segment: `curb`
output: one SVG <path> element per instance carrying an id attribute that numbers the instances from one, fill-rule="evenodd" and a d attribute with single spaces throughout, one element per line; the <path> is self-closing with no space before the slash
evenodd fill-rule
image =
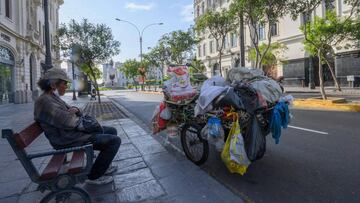
<path id="1" fill-rule="evenodd" d="M 162 92 L 148 91 L 138 91 L 139 93 L 152 94 L 164 94 Z"/>
<path id="2" fill-rule="evenodd" d="M 293 104 L 294 107 L 301 108 L 320 109 L 327 110 L 346 111 L 347 112 L 360 112 L 360 104 L 345 103 L 341 103 L 342 99 L 334 100 L 325 100 L 325 101 L 318 99 L 295 99 Z"/>

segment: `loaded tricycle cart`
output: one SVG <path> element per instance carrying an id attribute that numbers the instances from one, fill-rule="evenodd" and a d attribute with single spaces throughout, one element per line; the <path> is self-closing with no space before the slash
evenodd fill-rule
<path id="1" fill-rule="evenodd" d="M 229 160 L 229 164 L 228 168 L 233 172 L 229 167 L 232 163 L 243 165 L 248 165 L 264 156 L 266 149 L 266 136 L 271 132 L 277 144 L 281 134 L 281 128 L 286 128 L 290 117 L 288 106 L 292 100 L 292 96 L 284 96 L 280 84 L 274 80 L 263 75 L 262 71 L 257 69 L 239 68 L 231 69 L 226 80 L 222 77 L 216 76 L 205 81 L 199 91 L 191 86 L 188 73 L 187 66 L 171 66 L 168 71 L 173 78 L 165 82 L 163 90 L 164 98 L 163 102 L 156 108 L 153 118 L 153 129 L 154 133 L 167 129 L 167 137 L 174 137 L 180 135 L 181 144 L 184 152 L 187 158 L 197 165 L 201 165 L 208 159 L 209 153 L 209 144 L 213 144 L 222 155 L 222 159 L 226 163 L 225 159 Z"/>

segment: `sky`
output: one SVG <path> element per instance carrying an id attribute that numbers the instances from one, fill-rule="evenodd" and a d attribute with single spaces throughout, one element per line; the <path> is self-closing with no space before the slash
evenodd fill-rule
<path id="1" fill-rule="evenodd" d="M 84 17 L 93 23 L 100 23 L 105 24 L 111 28 L 115 39 L 121 42 L 121 53 L 113 58 L 113 60 L 123 62 L 128 59 L 139 58 L 140 51 L 139 34 L 135 27 L 127 23 L 116 21 L 115 18 L 117 18 L 129 21 L 136 25 L 140 31 L 146 26 L 153 23 L 165 23 L 162 25 L 156 25 L 145 28 L 143 36 L 143 53 L 149 52 L 149 47 L 154 47 L 162 35 L 177 30 L 187 30 L 190 26 L 194 24 L 193 17 L 193 0 L 106 0 L 65 0 L 59 11 L 59 15 L 60 23 L 68 23 L 72 18 L 80 22 Z"/>

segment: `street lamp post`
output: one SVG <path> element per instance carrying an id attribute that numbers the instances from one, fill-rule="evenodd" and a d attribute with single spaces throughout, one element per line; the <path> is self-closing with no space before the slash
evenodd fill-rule
<path id="1" fill-rule="evenodd" d="M 122 22 L 125 22 L 131 25 L 136 28 L 137 32 L 138 31 L 140 47 L 140 64 L 142 65 L 143 54 L 142 53 L 143 34 L 145 29 L 151 26 L 156 25 L 163 25 L 163 23 L 159 22 L 161 23 L 153 23 L 149 24 L 146 26 L 140 31 L 140 29 L 133 23 L 129 21 L 117 18 L 115 20 Z M 142 87 L 143 89 L 143 86 Z"/>
<path id="2" fill-rule="evenodd" d="M 73 76 L 72 80 L 73 79 L 72 83 L 73 89 L 73 96 L 72 100 L 77 100 L 76 96 L 75 85 L 75 77 L 74 64 L 74 60 L 71 61 L 72 65 L 72 78 Z"/>
<path id="3" fill-rule="evenodd" d="M 146 26 L 140 31 L 140 29 L 133 23 L 129 21 L 117 18 L 115 20 L 122 22 L 124 22 L 128 23 L 134 27 L 135 27 L 138 32 L 139 37 L 140 49 L 140 61 L 142 64 L 142 50 L 143 36 L 144 30 L 149 27 L 155 25 L 163 25 L 163 23 L 152 23 Z"/>
<path id="4" fill-rule="evenodd" d="M 48 71 L 47 70 L 52 68 L 53 67 L 52 64 L 51 52 L 50 43 L 49 23 L 49 13 L 48 4 L 48 0 L 44 0 L 43 3 L 44 8 L 44 12 L 45 22 L 44 21 L 45 27 L 45 45 L 46 49 L 45 60 L 45 64 L 42 64 L 42 67 L 44 71 Z"/>
<path id="5" fill-rule="evenodd" d="M 79 47 L 77 46 L 73 46 L 75 47 L 72 47 L 71 53 L 71 57 L 70 61 L 71 59 L 72 69 L 72 76 L 73 96 L 72 100 L 77 100 L 76 96 L 75 85 L 75 61 L 79 60 L 78 59 L 78 51 Z"/>

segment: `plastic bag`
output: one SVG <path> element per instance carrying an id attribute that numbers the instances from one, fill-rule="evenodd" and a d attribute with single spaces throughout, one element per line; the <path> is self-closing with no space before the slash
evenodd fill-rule
<path id="1" fill-rule="evenodd" d="M 239 164 L 242 165 L 248 166 L 251 163 L 248 158 L 246 152 L 244 144 L 244 142 L 240 129 L 238 121 L 237 121 L 232 125 L 235 125 L 235 128 L 234 133 L 231 138 L 230 151 L 230 157 L 232 161 L 234 161 Z"/>
<path id="2" fill-rule="evenodd" d="M 166 129 L 167 135 L 170 139 L 171 138 L 177 137 L 179 132 L 178 129 L 177 125 L 173 124 L 169 124 Z"/>
<path id="3" fill-rule="evenodd" d="M 238 119 L 236 119 L 236 120 L 233 124 L 228 136 L 223 150 L 221 154 L 221 157 L 228 169 L 231 173 L 237 173 L 242 175 L 246 172 L 248 165 L 244 164 L 244 165 L 238 163 L 232 160 L 231 155 L 230 149 L 231 145 L 231 141 L 234 136 L 236 131 L 240 131 L 240 130 L 236 128 L 239 128 L 238 121 Z"/>
<path id="4" fill-rule="evenodd" d="M 170 100 L 176 102 L 184 100 L 189 99 L 195 96 L 197 92 L 196 91 L 191 85 L 190 82 L 190 77 L 189 75 L 187 66 L 173 66 L 168 68 L 168 71 L 167 71 L 171 78 L 168 80 L 164 82 L 164 90 L 167 95 L 168 95 Z"/>
<path id="5" fill-rule="evenodd" d="M 159 132 L 164 129 L 165 129 L 167 121 L 161 118 L 160 115 L 162 111 L 166 108 L 166 106 L 164 102 L 162 102 L 155 108 L 151 122 L 152 120 L 152 128 L 153 134 L 155 134 Z"/>
<path id="6" fill-rule="evenodd" d="M 171 115 L 172 115 L 170 110 L 169 107 L 167 107 L 160 113 L 160 117 L 165 120 L 170 120 L 171 119 Z"/>
<path id="7" fill-rule="evenodd" d="M 220 119 L 219 119 L 216 117 L 210 117 L 208 120 L 207 127 L 208 125 L 208 135 L 214 137 L 212 138 L 217 138 L 221 136 L 221 130 L 222 128 Z"/>
<path id="8" fill-rule="evenodd" d="M 266 141 L 265 137 L 262 132 L 257 119 L 256 117 L 253 117 L 251 121 L 247 124 L 250 126 L 247 126 L 245 132 L 244 130 L 244 135 L 245 147 L 249 160 L 253 162 L 254 161 L 262 158 L 266 150 Z"/>
<path id="9" fill-rule="evenodd" d="M 201 133 L 201 137 L 206 140 L 209 142 L 207 143 L 213 144 L 215 147 L 217 151 L 221 152 L 223 150 L 224 144 L 224 135 L 225 133 L 223 128 L 221 126 L 220 131 L 220 135 L 216 137 L 209 135 L 209 129 L 207 124 L 202 130 Z"/>

